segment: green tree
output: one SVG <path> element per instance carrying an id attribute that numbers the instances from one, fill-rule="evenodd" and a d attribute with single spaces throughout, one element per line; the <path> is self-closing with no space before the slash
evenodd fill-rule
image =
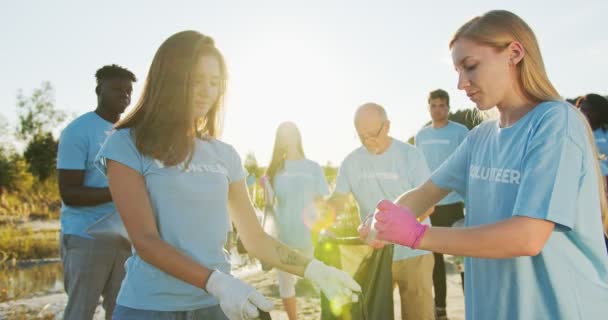
<path id="1" fill-rule="evenodd" d="M 449 116 L 449 120 L 465 125 L 470 130 L 478 125 L 483 121 L 483 117 L 477 109 L 463 109 L 457 111 L 453 113 L 450 112 Z"/>
<path id="2" fill-rule="evenodd" d="M 252 152 L 248 152 L 245 157 L 244 162 L 244 166 L 250 175 L 254 175 L 257 179 L 258 178 L 260 177 L 262 173 L 261 169 L 258 164 L 257 160 L 254 153 Z"/>
<path id="3" fill-rule="evenodd" d="M 338 171 L 339 169 L 330 162 L 329 160 L 323 168 L 324 174 L 329 185 L 332 186 L 334 185 L 337 177 Z"/>
<path id="4" fill-rule="evenodd" d="M 55 109 L 54 94 L 54 90 L 52 86 L 49 82 L 43 82 L 41 88 L 34 89 L 30 96 L 25 96 L 21 90 L 19 92 L 17 96 L 17 105 L 19 122 L 16 132 L 17 137 L 27 143 L 27 145 L 24 153 L 24 157 L 28 164 L 30 172 L 41 181 L 45 180 L 53 174 L 55 170 L 58 143 L 54 138 L 51 131 L 54 129 L 66 119 L 66 112 Z"/>
<path id="5" fill-rule="evenodd" d="M 0 148 L 1 148 L 5 151 L 8 149 L 12 149 L 12 141 L 9 130 L 9 126 L 8 122 L 4 116 L 0 114 Z"/>
<path id="6" fill-rule="evenodd" d="M 58 141 L 54 139 L 52 133 L 48 132 L 43 134 L 38 134 L 34 136 L 27 146 L 24 152 L 24 157 L 29 164 L 30 172 L 41 181 L 45 180 L 55 173 L 56 161 L 57 155 Z"/>
<path id="7" fill-rule="evenodd" d="M 21 90 L 17 94 L 17 106 L 19 122 L 17 129 L 17 137 L 24 141 L 29 141 L 37 135 L 43 135 L 53 130 L 66 119 L 66 112 L 55 109 L 54 94 L 54 90 L 50 82 L 43 82 L 41 88 L 34 89 L 30 96 L 25 96 Z"/>
<path id="8" fill-rule="evenodd" d="M 5 189 L 9 191 L 25 191 L 30 189 L 33 184 L 34 178 L 29 171 L 29 165 L 22 157 L 18 155 L 13 144 L 13 138 L 10 131 L 8 121 L 0 114 L 0 190 Z"/>
<path id="9" fill-rule="evenodd" d="M 28 163 L 20 156 L 5 149 L 0 148 L 0 187 L 11 191 L 24 192 L 30 190 L 34 182 L 34 178 L 28 170 L 29 168 Z"/>

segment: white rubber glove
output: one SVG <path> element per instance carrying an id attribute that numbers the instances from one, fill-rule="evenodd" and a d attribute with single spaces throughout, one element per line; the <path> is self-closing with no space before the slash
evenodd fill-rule
<path id="1" fill-rule="evenodd" d="M 314 258 L 308 265 L 305 270 L 304 277 L 312 281 L 315 285 L 319 287 L 325 295 L 334 305 L 339 306 L 349 303 L 358 301 L 358 296 L 353 292 L 361 292 L 361 287 L 349 274 L 334 267 L 328 266 Z"/>
<path id="2" fill-rule="evenodd" d="M 258 309 L 268 312 L 273 309 L 273 303 L 265 298 L 263 295 L 250 285 L 222 272 L 215 270 L 208 279 L 206 289 L 210 294 L 214 296 L 219 300 L 221 309 L 230 320 L 240 320 L 255 319 L 259 317 L 259 313 Z"/>

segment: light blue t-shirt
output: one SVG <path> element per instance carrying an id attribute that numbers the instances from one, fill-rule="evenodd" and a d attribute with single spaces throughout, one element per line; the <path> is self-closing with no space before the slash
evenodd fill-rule
<path id="1" fill-rule="evenodd" d="M 113 128 L 113 124 L 105 120 L 94 112 L 89 112 L 82 115 L 73 121 L 63 130 L 59 140 L 57 159 L 57 169 L 80 170 L 84 171 L 83 186 L 88 187 L 103 188 L 108 187 L 107 179 L 94 165 L 95 158 L 102 145 Z M 82 237 L 91 238 L 86 232 L 87 228 L 104 216 L 117 210 L 112 201 L 93 206 L 69 206 L 62 202 L 61 215 L 61 232 L 64 234 L 77 235 Z"/>
<path id="2" fill-rule="evenodd" d="M 603 129 L 599 128 L 594 131 L 594 136 L 597 148 L 599 153 L 607 157 L 607 160 L 600 160 L 600 166 L 601 172 L 603 176 L 608 176 L 608 130 L 604 131 Z"/>
<path id="3" fill-rule="evenodd" d="M 317 210 L 314 204 L 315 197 L 329 195 L 329 189 L 322 169 L 316 162 L 306 159 L 300 160 L 286 160 L 283 169 L 274 177 L 273 187 L 276 200 L 276 214 L 279 239 L 290 247 L 303 250 L 312 248 L 311 229 L 312 225 L 317 217 Z"/>
<path id="4" fill-rule="evenodd" d="M 380 200 L 387 199 L 393 201 L 405 192 L 426 182 L 430 175 L 429 170 L 423 155 L 416 147 L 393 138 L 391 144 L 384 153 L 377 155 L 371 153 L 363 146 L 355 150 L 346 157 L 342 163 L 336 181 L 335 192 L 343 194 L 352 193 L 358 205 L 360 217 L 364 219 L 367 215 L 376 211 L 376 206 Z M 395 245 L 393 261 L 401 260 L 429 253 L 428 251 L 415 250 L 402 246 Z M 428 217 L 422 223 L 430 225 Z"/>
<path id="5" fill-rule="evenodd" d="M 144 177 L 151 204 L 161 238 L 181 252 L 210 269 L 217 269 L 225 273 L 231 272 L 224 246 L 230 226 L 228 214 L 228 192 L 229 184 L 244 179 L 246 175 L 239 156 L 232 146 L 217 140 L 205 141 L 197 139 L 190 164 L 186 167 L 182 164 L 175 166 L 166 166 L 160 161 L 143 155 L 137 150 L 130 129 L 121 129 L 116 131 L 109 137 L 99 153 L 97 163 L 101 170 L 105 170 L 105 160 L 109 159 L 120 163 L 136 171 Z M 126 273 L 116 302 L 124 306 L 139 309 L 165 311 L 192 310 L 218 304 L 217 299 L 199 288 L 184 282 L 160 270 L 141 259 L 136 252 L 126 261 Z"/>
<path id="6" fill-rule="evenodd" d="M 424 155 L 430 170 L 434 171 L 449 157 L 465 138 L 468 133 L 468 128 L 465 126 L 448 120 L 448 124 L 441 128 L 435 128 L 430 124 L 419 131 L 415 138 L 416 147 L 421 150 Z M 464 201 L 462 197 L 455 192 L 451 192 L 436 205 L 446 205 Z"/>
<path id="7" fill-rule="evenodd" d="M 483 123 L 473 130 L 455 152 L 432 176 L 432 180 L 438 187 L 454 190 L 466 196 L 466 226 L 477 226 L 496 223 L 514 216 L 523 216 L 555 222 L 555 228 L 538 256 L 497 259 L 465 258 L 465 294 L 466 316 L 468 320 L 489 319 L 605 319 L 608 314 L 608 264 L 603 237 L 595 159 L 585 130 L 582 116 L 567 103 L 555 101 L 540 103 L 511 127 L 501 129 L 497 121 Z"/>

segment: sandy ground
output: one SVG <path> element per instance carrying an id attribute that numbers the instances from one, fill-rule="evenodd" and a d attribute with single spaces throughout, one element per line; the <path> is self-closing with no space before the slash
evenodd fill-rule
<path id="1" fill-rule="evenodd" d="M 0 303 L 0 319 L 60 319 L 68 296 L 58 289 L 57 290 L 25 299 Z M 271 313 L 272 319 L 277 320 L 288 319 L 282 308 L 282 304 L 278 294 L 275 271 L 265 272 L 261 271 L 258 265 L 249 265 L 236 271 L 235 275 L 253 285 L 275 303 L 275 309 Z M 305 282 L 299 282 L 297 286 L 297 292 L 299 296 L 297 300 L 299 319 L 306 320 L 319 319 L 320 309 L 320 303 L 313 288 Z M 448 275 L 448 315 L 451 320 L 464 320 L 464 303 L 460 278 L 453 268 L 448 265 L 449 274 Z M 395 290 L 395 319 L 400 319 L 399 293 Z M 101 320 L 105 318 L 103 310 L 100 305 L 97 309 L 94 319 Z"/>

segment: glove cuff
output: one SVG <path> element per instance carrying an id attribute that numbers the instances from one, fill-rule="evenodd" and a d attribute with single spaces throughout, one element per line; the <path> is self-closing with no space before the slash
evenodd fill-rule
<path id="1" fill-rule="evenodd" d="M 311 278 L 315 272 L 314 270 L 319 268 L 321 265 L 325 265 L 323 263 L 318 260 L 313 258 L 309 263 L 306 268 L 304 272 L 304 278 L 308 279 L 312 279 Z"/>
<path id="2" fill-rule="evenodd" d="M 219 292 L 220 284 L 222 281 L 227 275 L 216 269 L 214 269 L 209 276 L 205 289 L 208 293 L 216 297 L 218 297 Z"/>
<path id="3" fill-rule="evenodd" d="M 420 224 L 419 226 L 418 233 L 416 236 L 416 238 L 412 244 L 411 248 L 413 249 L 417 249 L 420 244 L 421 241 L 424 236 L 424 235 L 429 227 L 428 225 Z"/>

